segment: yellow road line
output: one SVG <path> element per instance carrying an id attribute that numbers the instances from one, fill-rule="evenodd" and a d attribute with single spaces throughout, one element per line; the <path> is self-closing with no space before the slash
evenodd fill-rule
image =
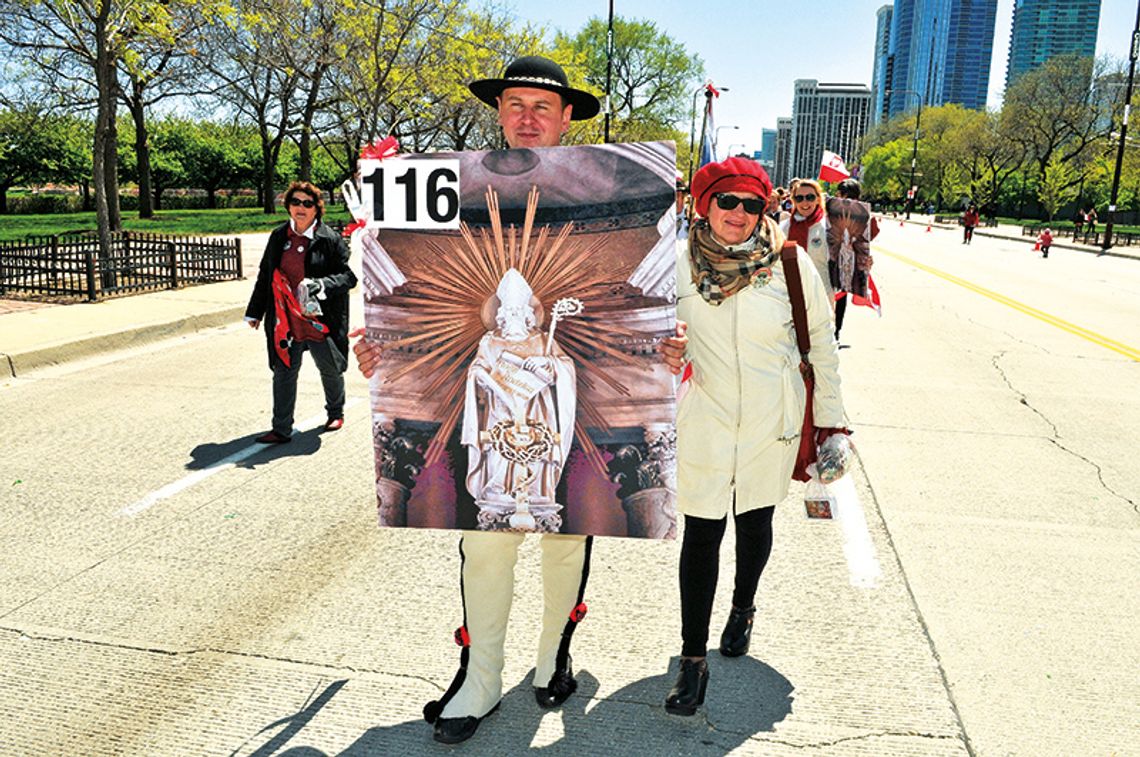
<path id="1" fill-rule="evenodd" d="M 877 251 L 982 295 L 990 299 L 1086 340 L 1136 361 L 1140 363 L 1140 350 L 1074 324 L 953 275 L 877 246 Z"/>

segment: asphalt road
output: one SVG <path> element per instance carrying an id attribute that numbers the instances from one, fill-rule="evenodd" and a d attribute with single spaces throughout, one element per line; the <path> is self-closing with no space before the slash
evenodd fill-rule
<path id="1" fill-rule="evenodd" d="M 776 515 L 776 550 L 761 584 L 756 636 L 749 657 L 727 661 L 712 653 L 709 700 L 701 717 L 679 720 L 662 711 L 680 643 L 676 582 L 677 544 L 599 538 L 588 596 L 590 612 L 574 640 L 581 688 L 560 712 L 538 711 L 528 689 L 541 600 L 536 545 L 529 540 L 520 557 L 508 649 L 505 704 L 462 749 L 471 753 L 852 755 L 1123 755 L 1140 753 L 1136 577 L 1140 572 L 1140 432 L 1140 262 L 1056 250 L 1044 261 L 1022 244 L 978 237 L 968 248 L 953 233 L 887 225 L 876 247 L 875 277 L 884 298 L 884 317 L 849 307 L 840 369 L 861 463 L 853 478 L 866 523 L 807 523 L 795 489 Z M 7 754 L 430 754 L 452 751 L 434 744 L 419 709 L 448 686 L 459 656 L 450 634 L 460 622 L 455 533 L 376 529 L 366 382 L 350 375 L 346 428 L 331 435 L 305 431 L 286 447 L 250 452 L 251 439 L 267 428 L 270 393 L 262 336 L 236 326 L 39 372 L 0 383 L 0 752 Z M 319 381 L 311 366 L 302 370 L 297 422 L 323 420 Z M 724 549 L 713 636 L 727 614 L 732 549 Z"/>

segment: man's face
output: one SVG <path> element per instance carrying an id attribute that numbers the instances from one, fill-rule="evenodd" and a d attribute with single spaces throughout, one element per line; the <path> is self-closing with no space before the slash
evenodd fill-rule
<path id="1" fill-rule="evenodd" d="M 546 90 L 526 87 L 512 87 L 504 90 L 498 99 L 499 121 L 508 144 L 511 148 L 550 147 L 559 145 L 563 133 L 568 129 L 571 118 L 571 105 L 563 107 L 561 95 Z"/>

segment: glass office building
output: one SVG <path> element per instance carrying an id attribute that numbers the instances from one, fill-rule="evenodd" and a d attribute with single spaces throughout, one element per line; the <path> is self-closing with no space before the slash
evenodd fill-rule
<path id="1" fill-rule="evenodd" d="M 893 7 L 888 45 L 889 85 L 884 88 L 891 91 L 886 105 L 888 117 L 917 108 L 919 96 L 927 107 L 957 102 L 967 108 L 982 109 L 986 103 L 996 15 L 997 0 L 896 0 Z"/>
<path id="2" fill-rule="evenodd" d="M 1076 54 L 1086 57 L 1094 57 L 1101 5 L 1100 0 L 1015 0 L 1010 45 L 1010 52 L 1005 83 L 1007 88 L 1021 75 L 1041 65 L 1050 58 L 1065 54 Z"/>
<path id="3" fill-rule="evenodd" d="M 877 12 L 875 51 L 871 89 L 872 93 L 872 123 L 877 124 L 887 119 L 889 103 L 886 94 L 890 80 L 890 73 L 893 60 L 890 55 L 890 33 L 893 11 L 893 5 L 883 5 Z"/>

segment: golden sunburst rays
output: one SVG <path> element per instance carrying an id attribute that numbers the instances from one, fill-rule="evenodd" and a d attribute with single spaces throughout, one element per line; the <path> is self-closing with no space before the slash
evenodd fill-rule
<path id="1" fill-rule="evenodd" d="M 636 365 L 640 359 L 621 347 L 621 342 L 641 340 L 645 335 L 616 325 L 610 317 L 623 305 L 622 297 L 614 291 L 612 268 L 604 253 L 605 239 L 571 239 L 572 221 L 553 231 L 547 225 L 534 229 L 540 191 L 532 186 L 527 198 L 523 227 L 503 226 L 497 192 L 489 186 L 484 196 L 490 216 L 490 228 L 471 229 L 465 222 L 460 224 L 460 237 L 451 239 L 443 246 L 428 240 L 425 251 L 432 259 L 429 274 L 410 274 L 410 280 L 386 301 L 408 312 L 403 321 L 414 333 L 385 346 L 414 356 L 387 377 L 388 383 L 412 374 L 431 377 L 417 390 L 433 407 L 442 424 L 429 444 L 425 457 L 428 465 L 439 461 L 463 409 L 467 368 L 487 328 L 482 321 L 482 307 L 495 293 L 502 277 L 511 267 L 520 271 L 545 309 L 562 297 L 577 297 L 585 306 L 582 316 L 559 321 L 554 339 L 574 361 L 580 386 L 575 427 L 581 450 L 602 475 L 606 474 L 605 460 L 586 432 L 587 427 L 609 430 L 608 422 L 580 388 L 594 389 L 602 383 L 618 394 L 629 396 L 629 388 L 595 358 L 605 356 L 607 364 Z M 543 325 L 548 328 L 549 314 L 544 313 Z"/>

